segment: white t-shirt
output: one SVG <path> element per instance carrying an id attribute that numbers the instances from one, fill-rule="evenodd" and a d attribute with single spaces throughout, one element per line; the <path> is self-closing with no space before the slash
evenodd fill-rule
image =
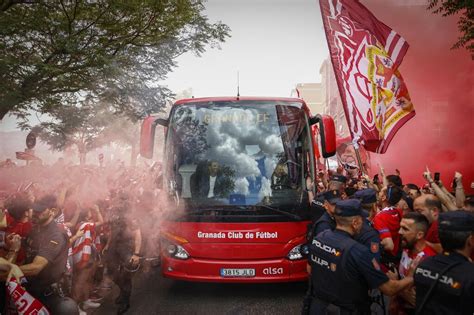
<path id="1" fill-rule="evenodd" d="M 210 176 L 209 183 L 209 192 L 207 197 L 209 198 L 213 198 L 214 196 L 214 189 L 216 180 L 216 176 Z"/>

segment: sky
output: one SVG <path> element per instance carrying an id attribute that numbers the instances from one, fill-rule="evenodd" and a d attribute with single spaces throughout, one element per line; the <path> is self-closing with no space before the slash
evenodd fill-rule
<path id="1" fill-rule="evenodd" d="M 216 96 L 231 96 L 237 94 L 237 73 L 239 73 L 240 96 L 289 96 L 297 83 L 320 81 L 319 69 L 322 62 L 328 55 L 328 51 L 318 2 L 314 0 L 209 0 L 206 4 L 206 14 L 211 22 L 221 21 L 231 27 L 231 36 L 221 46 L 221 50 L 209 49 L 199 58 L 191 53 L 184 55 L 178 59 L 178 68 L 170 74 L 164 84 L 176 93 L 191 87 L 195 97 Z"/>

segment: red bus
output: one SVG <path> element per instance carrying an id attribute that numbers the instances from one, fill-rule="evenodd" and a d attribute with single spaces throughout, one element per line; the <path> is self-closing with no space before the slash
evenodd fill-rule
<path id="1" fill-rule="evenodd" d="M 300 281 L 307 278 L 306 263 L 299 250 L 303 243 L 311 216 L 305 181 L 308 176 L 315 178 L 318 166 L 316 156 L 329 157 L 335 153 L 335 133 L 333 120 L 326 116 L 313 116 L 302 99 L 288 98 L 221 97 L 179 100 L 173 105 L 168 120 L 150 116 L 144 120 L 141 132 L 141 156 L 152 158 L 155 127 L 159 124 L 165 127 L 165 138 L 163 164 L 163 187 L 169 197 L 169 209 L 162 224 L 161 237 L 162 272 L 165 277 L 182 280 L 209 282 L 279 282 Z"/>

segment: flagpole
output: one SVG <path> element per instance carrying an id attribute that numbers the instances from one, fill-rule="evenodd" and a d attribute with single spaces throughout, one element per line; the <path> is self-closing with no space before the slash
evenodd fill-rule
<path id="1" fill-rule="evenodd" d="M 357 159 L 360 169 L 362 173 L 362 175 L 366 175 L 367 173 L 363 164 L 361 158 L 359 150 L 359 148 L 354 146 L 355 151 Z"/>

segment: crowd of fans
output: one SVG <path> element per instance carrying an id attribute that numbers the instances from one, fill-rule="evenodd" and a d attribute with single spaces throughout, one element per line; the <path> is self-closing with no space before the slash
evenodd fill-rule
<path id="1" fill-rule="evenodd" d="M 126 167 L 121 163 L 106 167 L 65 165 L 64 161 L 60 160 L 52 166 L 33 165 L 19 167 L 11 163 L 5 163 L 0 169 L 0 237 L 0 268 L 3 280 L 11 280 L 12 288 L 17 288 L 14 282 L 21 283 L 32 295 L 56 314 L 65 313 L 74 314 L 64 297 L 71 297 L 74 302 L 72 308 L 80 314 L 99 307 L 105 291 L 112 289 L 112 279 L 121 289 L 117 302 L 119 315 L 129 308 L 132 275 L 134 271 L 150 268 L 142 257 L 154 258 L 148 260 L 159 264 L 158 227 L 162 213 L 158 200 L 160 196 L 159 181 L 162 167 L 157 163 L 140 167 Z M 16 309 L 11 290 L 0 285 L 4 299 L 0 299 L 0 313 L 16 314 Z M 67 243 L 66 273 L 58 277 L 52 266 L 60 271 L 63 234 Z M 64 300 L 51 300 L 49 296 L 60 297 Z M 31 243 L 39 239 L 39 247 Z M 59 227 L 59 232 L 51 228 L 52 225 Z"/>
<path id="2" fill-rule="evenodd" d="M 329 176 L 322 171 L 314 183 L 311 179 L 307 180 L 309 198 L 312 203 L 312 209 L 316 215 L 308 240 L 312 240 L 326 230 L 335 230 L 337 218 L 337 206 L 339 201 L 356 199 L 360 201 L 363 210 L 364 224 L 359 234 L 354 236 L 355 240 L 368 247 L 375 260 L 373 264 L 378 265 L 394 279 L 402 279 L 407 276 L 416 259 L 416 264 L 428 258 L 444 251 L 438 234 L 438 219 L 442 213 L 464 210 L 474 213 L 474 198 L 465 194 L 461 173 L 455 172 L 452 185 L 447 187 L 427 169 L 420 177 L 425 183 L 422 187 L 412 183 L 404 184 L 400 173 L 386 175 L 382 166 L 379 173 L 373 179 L 366 175 L 351 176 L 349 171 L 340 168 Z M 388 314 L 415 314 L 416 302 L 416 286 L 410 286 L 389 299 L 386 296 L 378 301 L 378 312 L 372 307 L 373 313 Z M 309 311 L 309 301 L 311 292 L 308 293 L 303 310 Z M 317 194 L 313 196 L 313 186 L 315 186 Z M 474 252 L 470 258 L 474 259 Z"/>
<path id="3" fill-rule="evenodd" d="M 46 286 L 56 296 L 72 298 L 79 313 L 99 307 L 104 291 L 111 289 L 110 279 L 120 287 L 120 294 L 116 300 L 119 315 L 127 311 L 131 292 L 131 275 L 134 271 L 144 267 L 143 257 L 154 258 L 159 262 L 158 233 L 162 213 L 160 198 L 161 166 L 157 164 L 140 167 L 126 167 L 121 163 L 106 167 L 66 165 L 60 160 L 52 166 L 33 165 L 25 167 L 19 167 L 10 162 L 4 162 L 0 170 L 0 270 L 3 280 L 10 281 L 16 290 L 14 283 L 21 283 L 36 298 L 50 308 L 62 304 L 56 300 L 52 301 L 47 298 L 50 292 L 37 292 L 39 277 L 42 290 Z M 396 271 L 397 277 L 402 278 L 406 275 L 413 260 L 432 256 L 443 251 L 438 234 L 438 218 L 441 213 L 463 209 L 474 212 L 474 198 L 465 195 L 461 173 L 455 172 L 452 187 L 447 187 L 427 170 L 423 175 L 426 184 L 421 187 L 413 183 L 403 184 L 401 173 L 386 175 L 382 167 L 379 174 L 372 178 L 366 175 L 351 176 L 351 172 L 340 169 L 332 173 L 320 172 L 314 183 L 309 177 L 306 186 L 312 207 L 314 222 L 311 233 L 315 236 L 325 230 L 335 228 L 334 212 L 336 201 L 348 199 L 360 199 L 365 212 L 364 232 L 359 241 L 367 243 L 378 262 L 385 271 Z M 415 287 L 409 287 L 385 303 L 391 314 L 412 314 L 415 306 Z M 44 258 L 50 268 L 55 266 L 56 258 L 51 258 L 62 241 L 57 238 L 58 231 L 48 228 L 51 219 L 65 236 L 67 251 L 65 276 L 45 267 Z M 10 287 L 1 286 L 3 291 L 2 310 L 15 314 L 15 302 L 11 298 Z M 28 243 L 30 239 L 43 241 L 39 249 Z M 59 259 L 58 264 L 64 263 Z"/>

